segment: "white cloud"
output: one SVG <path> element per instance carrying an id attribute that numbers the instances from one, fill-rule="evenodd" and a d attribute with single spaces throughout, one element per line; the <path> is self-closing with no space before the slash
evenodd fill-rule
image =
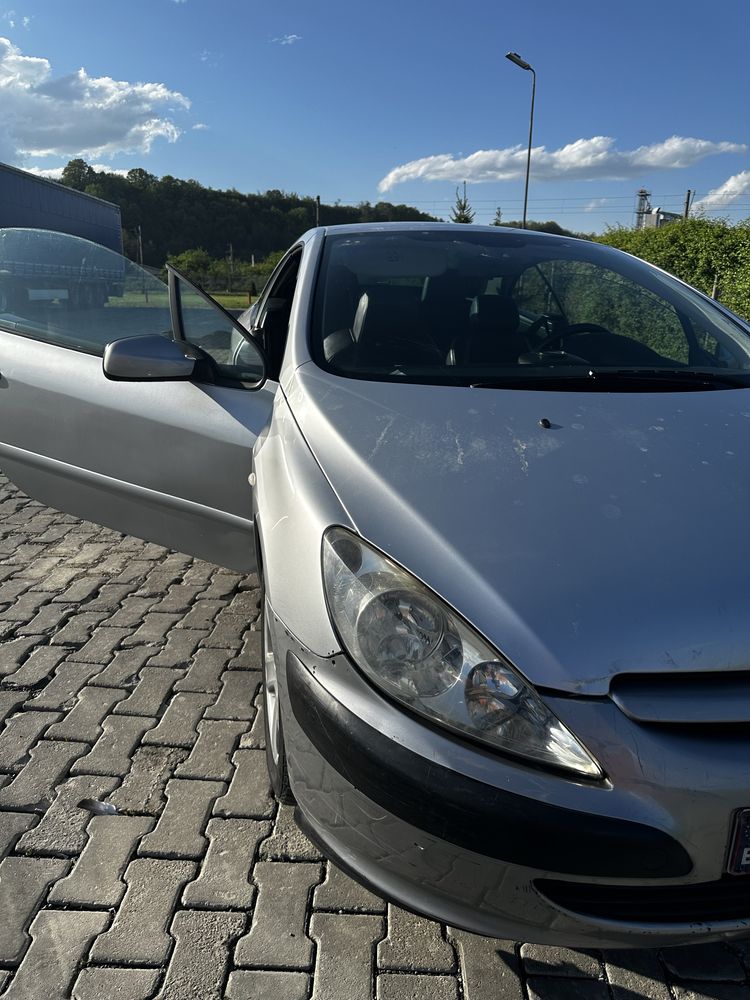
<path id="1" fill-rule="evenodd" d="M 82 68 L 69 76 L 53 77 L 51 63 L 45 58 L 24 55 L 9 39 L 0 37 L 0 154 L 0 158 L 20 159 L 31 156 L 71 156 L 98 157 L 124 152 L 148 153 L 154 141 L 160 137 L 172 143 L 178 139 L 182 131 L 171 116 L 190 107 L 190 100 L 160 83 L 132 83 L 105 77 L 92 77 Z"/>
<path id="2" fill-rule="evenodd" d="M 617 150 L 611 137 L 598 136 L 588 139 L 579 139 L 556 150 L 549 151 L 543 146 L 532 148 L 531 173 L 535 181 L 567 179 L 590 180 L 623 180 L 637 178 L 647 171 L 685 168 L 710 155 L 743 152 L 748 148 L 742 144 L 712 141 L 674 136 L 662 142 L 623 151 Z M 474 183 L 503 181 L 520 179 L 525 175 L 527 147 L 518 145 L 498 150 L 481 150 L 464 157 L 441 154 L 426 157 L 395 167 L 380 182 L 378 187 L 381 192 L 388 191 L 397 184 L 412 180 L 433 180 L 464 181 Z"/>
<path id="3" fill-rule="evenodd" d="M 724 183 L 717 188 L 710 190 L 707 195 L 693 203 L 693 210 L 699 210 L 708 211 L 721 208 L 730 204 L 745 195 L 750 194 L 750 170 L 746 170 L 728 178 Z"/>
<path id="4" fill-rule="evenodd" d="M 273 43 L 277 43 L 281 45 L 292 45 L 301 40 L 303 37 L 296 34 L 287 34 L 270 40 Z"/>
<path id="5" fill-rule="evenodd" d="M 210 127 L 205 123 L 199 122 L 191 126 L 191 130 L 206 130 Z"/>
<path id="6" fill-rule="evenodd" d="M 59 167 L 44 168 L 36 166 L 30 166 L 24 167 L 24 170 L 37 176 L 55 180 L 60 180 L 64 169 L 64 165 Z M 129 171 L 127 168 L 114 168 L 106 164 L 97 163 L 89 165 L 96 172 L 103 172 L 115 174 L 121 176 L 126 176 Z"/>
<path id="7" fill-rule="evenodd" d="M 587 213 L 593 212 L 600 208 L 604 207 L 607 201 L 607 198 L 596 198 L 591 201 L 584 207 L 583 211 Z"/>

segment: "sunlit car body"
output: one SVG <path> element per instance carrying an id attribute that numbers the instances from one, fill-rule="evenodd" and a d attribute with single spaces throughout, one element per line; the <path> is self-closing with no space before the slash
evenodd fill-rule
<path id="1" fill-rule="evenodd" d="M 406 907 L 477 933 L 576 946 L 652 945 L 746 935 L 750 929 L 750 766 L 750 628 L 746 518 L 750 503 L 750 338 L 747 326 L 702 295 L 631 257 L 594 244 L 496 228 L 399 225 L 313 229 L 283 259 L 258 304 L 235 326 L 172 272 L 168 321 L 164 287 L 151 286 L 151 310 L 125 320 L 114 300 L 90 317 L 50 306 L 0 316 L 2 466 L 20 486 L 49 504 L 241 570 L 258 569 L 263 583 L 268 768 L 278 797 L 296 802 L 298 823 L 346 872 Z M 141 279 L 129 264 L 123 300 Z"/>

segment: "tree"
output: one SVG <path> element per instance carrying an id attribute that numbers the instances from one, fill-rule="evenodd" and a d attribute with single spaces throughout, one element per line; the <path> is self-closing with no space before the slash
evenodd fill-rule
<path id="1" fill-rule="evenodd" d="M 451 211 L 451 221 L 455 223 L 470 224 L 473 222 L 476 213 L 472 210 L 468 201 L 466 190 L 466 183 L 464 180 L 463 185 L 463 196 L 461 196 L 459 187 L 456 190 L 456 202 Z"/>
<path id="2" fill-rule="evenodd" d="M 94 170 L 81 158 L 76 158 L 69 161 L 63 170 L 61 177 L 61 183 L 67 186 L 83 192 L 88 185 L 93 181 L 96 175 Z"/>
<path id="3" fill-rule="evenodd" d="M 495 217 L 490 225 L 497 226 L 503 226 L 502 217 L 502 210 L 500 206 L 497 206 Z"/>

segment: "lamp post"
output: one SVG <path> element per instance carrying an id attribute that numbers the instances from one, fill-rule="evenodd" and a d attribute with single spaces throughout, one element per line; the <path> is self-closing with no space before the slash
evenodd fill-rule
<path id="1" fill-rule="evenodd" d="M 532 76 L 531 108 L 530 112 L 528 145 L 525 184 L 523 215 L 523 220 L 522 224 L 524 229 L 526 228 L 530 163 L 532 144 L 536 75 L 532 66 L 521 57 L 518 53 L 512 52 L 507 52 L 506 58 L 522 69 L 531 72 Z"/>

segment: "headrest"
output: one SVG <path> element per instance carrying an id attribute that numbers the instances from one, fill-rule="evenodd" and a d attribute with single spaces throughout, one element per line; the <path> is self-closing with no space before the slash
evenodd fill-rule
<path id="1" fill-rule="evenodd" d="M 495 331 L 500 330 L 504 332 L 515 332 L 519 324 L 519 316 L 517 307 L 513 299 L 505 295 L 484 294 L 475 297 L 472 301 L 470 309 L 470 321 L 473 327 Z"/>

